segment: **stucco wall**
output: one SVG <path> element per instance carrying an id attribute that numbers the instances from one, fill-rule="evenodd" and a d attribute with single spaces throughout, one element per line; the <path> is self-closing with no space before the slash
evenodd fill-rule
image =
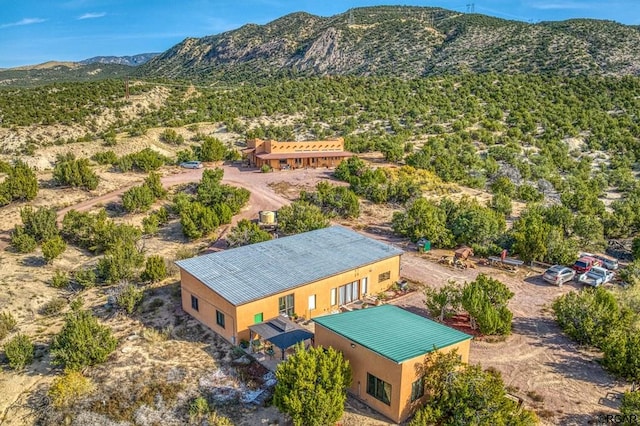
<path id="1" fill-rule="evenodd" d="M 406 361 L 401 364 L 396 363 L 370 350 L 350 341 L 342 336 L 316 323 L 314 340 L 316 346 L 331 347 L 342 352 L 352 368 L 352 384 L 349 391 L 365 403 L 377 411 L 396 422 L 402 422 L 411 415 L 420 404 L 420 399 L 411 404 L 410 400 L 412 385 L 419 377 L 415 366 L 424 362 L 424 355 Z M 391 385 L 391 398 L 390 405 L 385 404 L 367 393 L 367 373 L 373 375 Z M 457 348 L 464 362 L 468 362 L 470 340 L 456 344 L 440 350 L 449 351 Z M 381 330 L 380 332 L 392 332 L 392 330 Z"/>
<path id="2" fill-rule="evenodd" d="M 236 307 L 231 304 L 187 272 L 181 269 L 181 297 L 183 310 L 220 335 L 235 344 L 240 343 L 237 339 Z M 225 314 L 225 328 L 220 327 L 216 322 L 216 310 Z M 199 310 L 195 311 L 192 307 L 191 302 L 191 295 L 197 296 L 198 300 Z"/>

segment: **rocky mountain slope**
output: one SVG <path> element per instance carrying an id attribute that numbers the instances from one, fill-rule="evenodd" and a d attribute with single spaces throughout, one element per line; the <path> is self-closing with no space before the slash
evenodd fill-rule
<path id="1" fill-rule="evenodd" d="M 147 62 L 151 59 L 160 53 L 145 53 L 136 55 L 128 56 L 98 56 L 83 60 L 78 63 L 85 65 L 96 63 L 107 64 L 112 64 L 132 66 L 138 66 L 143 64 Z"/>
<path id="2" fill-rule="evenodd" d="M 640 27 L 623 25 L 614 22 L 585 19 L 531 24 L 474 14 L 464 14 L 437 8 L 417 7 L 384 7 L 354 8 L 345 13 L 325 18 L 304 13 L 291 14 L 264 25 L 246 25 L 236 30 L 201 38 L 189 38 L 141 66 L 136 71 L 140 76 L 153 77 L 214 79 L 226 81 L 249 81 L 282 76 L 319 75 L 387 75 L 408 78 L 427 75 L 471 72 L 538 73 L 618 75 L 640 75 Z"/>

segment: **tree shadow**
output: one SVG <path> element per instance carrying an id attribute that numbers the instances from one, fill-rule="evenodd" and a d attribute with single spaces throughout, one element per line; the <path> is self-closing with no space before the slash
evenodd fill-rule
<path id="1" fill-rule="evenodd" d="M 22 260 L 22 264 L 25 266 L 32 267 L 42 267 L 46 265 L 47 263 L 43 257 L 39 256 L 31 255 L 33 256 L 28 256 Z"/>

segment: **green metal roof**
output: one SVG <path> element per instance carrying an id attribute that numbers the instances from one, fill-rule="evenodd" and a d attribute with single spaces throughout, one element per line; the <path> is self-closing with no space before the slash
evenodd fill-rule
<path id="1" fill-rule="evenodd" d="M 367 348 L 397 363 L 431 352 L 435 349 L 444 348 L 472 338 L 473 337 L 457 330 L 412 313 L 396 306 L 390 305 L 383 305 L 378 307 L 374 307 L 314 318 L 315 322 L 357 344 Z"/>

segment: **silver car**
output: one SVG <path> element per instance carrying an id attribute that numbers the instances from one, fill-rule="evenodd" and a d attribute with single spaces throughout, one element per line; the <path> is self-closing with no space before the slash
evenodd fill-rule
<path id="1" fill-rule="evenodd" d="M 542 277 L 545 281 L 558 286 L 562 286 L 566 282 L 573 280 L 576 274 L 574 270 L 565 266 L 559 265 L 554 265 L 545 271 Z"/>
<path id="2" fill-rule="evenodd" d="M 188 161 L 180 163 L 180 167 L 185 168 L 194 169 L 198 169 L 203 167 L 203 164 L 199 161 Z"/>

